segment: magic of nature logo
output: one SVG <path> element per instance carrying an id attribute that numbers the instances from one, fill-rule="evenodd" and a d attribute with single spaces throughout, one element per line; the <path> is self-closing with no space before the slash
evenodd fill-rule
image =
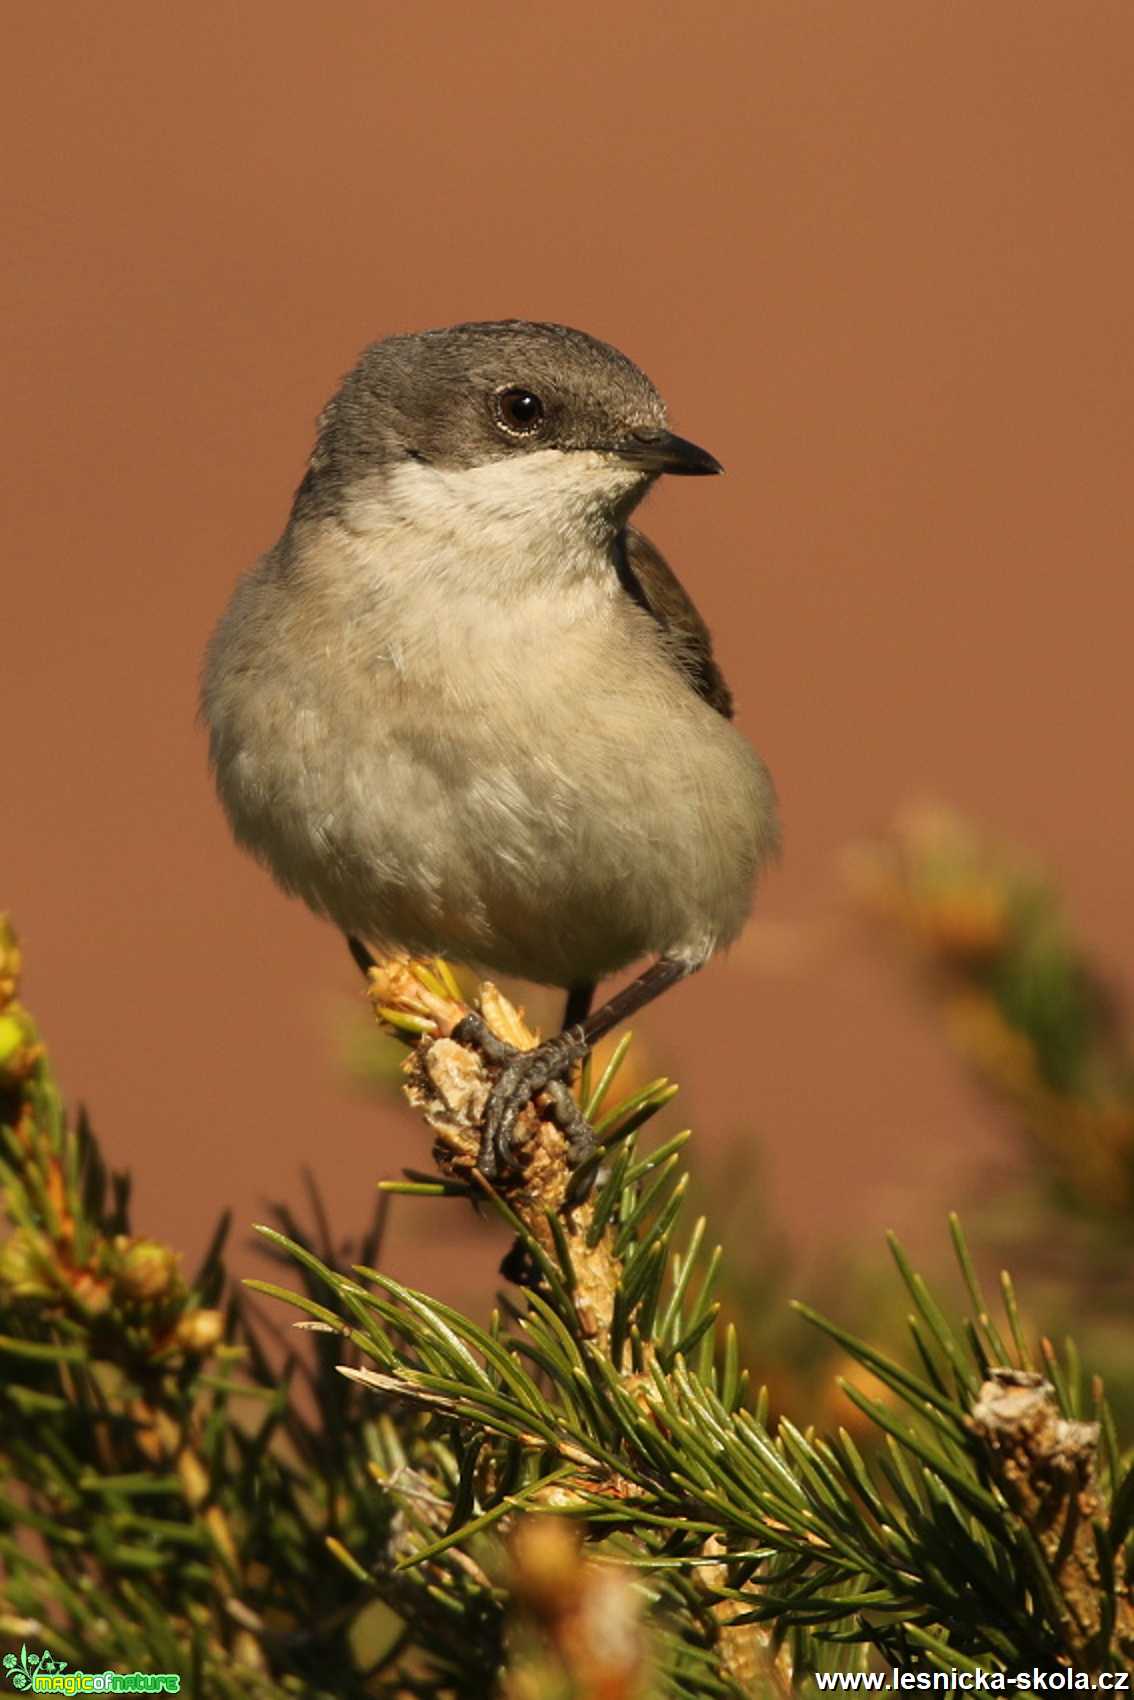
<path id="1" fill-rule="evenodd" d="M 30 1651 L 25 1643 L 18 1654 L 7 1653 L 2 1662 L 4 1675 L 12 1688 L 37 1694 L 54 1693 L 66 1695 L 87 1694 L 179 1693 L 182 1679 L 175 1673 L 158 1673 L 67 1670 L 67 1660 L 57 1659 L 45 1648 L 38 1652 Z"/>

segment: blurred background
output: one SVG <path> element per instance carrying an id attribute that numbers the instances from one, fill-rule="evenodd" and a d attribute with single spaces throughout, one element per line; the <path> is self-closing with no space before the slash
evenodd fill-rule
<path id="1" fill-rule="evenodd" d="M 194 1254 L 226 1203 L 243 1229 L 272 1197 L 300 1201 L 306 1164 L 342 1231 L 362 1225 L 374 1180 L 426 1158 L 421 1131 L 364 1059 L 362 989 L 340 943 L 233 848 L 212 793 L 194 708 L 201 651 L 236 577 L 281 530 L 321 405 L 364 343 L 394 331 L 507 315 L 566 320 L 626 349 L 667 394 L 676 426 L 720 455 L 727 478 L 658 490 L 642 517 L 709 619 L 747 731 L 771 764 L 782 796 L 786 850 L 738 947 L 639 1021 L 643 1068 L 683 1082 L 665 1129 L 695 1123 L 703 1190 L 736 1252 L 753 1245 L 752 1311 L 782 1282 L 810 1295 L 870 1260 L 887 1225 L 930 1264 L 944 1248 L 944 1210 L 958 1205 L 991 1256 L 1026 1230 L 1050 1250 L 1070 1184 L 1043 1170 L 1019 1103 L 958 1064 L 922 987 L 942 988 L 939 941 L 890 898 L 925 850 L 940 861 L 940 816 L 904 816 L 898 867 L 847 849 L 881 834 L 912 798 L 944 798 L 995 840 L 1024 846 L 1062 890 L 1069 932 L 1114 986 L 1129 972 L 1134 933 L 1132 579 L 1134 14 L 1124 0 L 896 0 L 543 6 L 361 3 L 58 4 L 6 12 L 5 137 L 3 715 L 0 893 L 25 942 L 26 987 L 72 1098 L 88 1104 L 111 1161 L 136 1172 L 136 1224 Z M 387 1224 L 386 1267 L 445 1296 L 489 1294 L 501 1245 L 464 1213 L 406 1200 Z M 946 828 L 993 927 L 961 948 L 961 972 L 998 961 L 997 894 L 1016 878 Z M 1107 1004 L 1118 1161 L 1126 1163 L 1121 1017 Z M 914 953 L 883 943 L 882 908 Z"/>

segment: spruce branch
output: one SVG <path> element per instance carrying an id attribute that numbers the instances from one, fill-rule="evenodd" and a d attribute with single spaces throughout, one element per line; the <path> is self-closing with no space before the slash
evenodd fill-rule
<path id="1" fill-rule="evenodd" d="M 227 1293 L 218 1237 L 195 1281 L 185 1282 L 172 1250 L 131 1228 L 126 1184 L 109 1181 L 90 1128 L 68 1122 L 39 1037 L 17 998 L 15 945 L 0 931 L 0 1189 L 14 1230 L 0 1253 L 0 1332 L 11 1371 L 0 1380 L 0 1555 L 8 1574 L 0 1630 L 76 1666 L 181 1670 L 187 1691 L 222 1700 L 383 1696 L 388 1700 L 591 1700 L 728 1700 L 813 1691 L 815 1673 L 862 1671 L 871 1657 L 910 1670 L 1128 1669 L 1134 1664 L 1129 1576 L 1134 1480 L 1099 1383 L 1084 1375 L 1074 1349 L 1032 1340 L 1010 1281 L 989 1304 L 958 1224 L 952 1224 L 964 1309 L 937 1296 L 895 1241 L 891 1249 L 910 1312 L 910 1351 L 901 1362 L 800 1306 L 863 1373 L 844 1389 L 863 1419 L 854 1433 L 817 1434 L 749 1394 L 734 1332 L 721 1326 L 714 1289 L 723 1262 L 701 1223 L 682 1228 L 684 1133 L 647 1150 L 640 1136 L 674 1089 L 660 1081 L 616 1099 L 625 1043 L 578 1088 L 603 1144 L 588 1174 L 567 1174 L 560 1132 L 540 1104 L 528 1116 L 518 1172 L 487 1188 L 474 1167 L 489 1070 L 450 1035 L 469 1006 L 445 964 L 386 964 L 371 987 L 385 1023 L 406 1037 L 406 1086 L 434 1136 L 438 1172 L 390 1184 L 426 1209 L 452 1209 L 454 1195 L 494 1211 L 520 1241 L 520 1284 L 484 1324 L 385 1274 L 375 1230 L 355 1254 L 337 1252 L 318 1208 L 314 1242 L 284 1209 L 265 1238 L 290 1271 L 289 1284 L 248 1283 L 298 1311 L 309 1360 L 272 1358 L 259 1317 Z M 509 1004 L 485 987 L 480 1008 L 512 1044 L 533 1040 Z"/>
<path id="2" fill-rule="evenodd" d="M 1036 1372 L 996 1369 L 982 1386 L 968 1423 L 986 1450 L 990 1471 L 1007 1502 L 1033 1538 L 1037 1588 L 1053 1592 L 1069 1661 L 1077 1668 L 1095 1669 L 1113 1638 L 1126 1655 L 1134 1655 L 1134 1609 L 1126 1582 L 1124 1543 L 1115 1543 L 1097 1478 L 1100 1424 L 1061 1416 L 1054 1385 Z"/>
<path id="3" fill-rule="evenodd" d="M 489 1067 L 480 1051 L 450 1037 L 470 1011 L 447 964 L 396 957 L 383 959 L 369 973 L 369 995 L 379 1021 L 411 1046 L 405 1063 L 405 1096 L 435 1133 L 434 1157 L 443 1176 L 475 1193 L 493 1194 L 501 1213 L 514 1216 L 538 1249 L 536 1261 L 545 1279 L 567 1284 L 580 1333 L 604 1352 L 609 1349 L 622 1270 L 610 1216 L 596 1215 L 599 1200 L 586 1194 L 600 1164 L 597 1156 L 573 1174 L 567 1166 L 566 1139 L 549 1112 L 552 1106 L 546 1094 L 522 1113 L 517 1132 L 517 1167 L 492 1187 L 475 1168 L 483 1117 L 492 1081 Z M 659 1079 L 596 1124 L 602 1151 L 608 1152 L 670 1100 L 675 1090 L 667 1079 Z M 520 1051 L 535 1048 L 540 1037 L 490 981 L 479 986 L 478 1009 L 492 1033 Z M 613 1075 L 601 1081 L 585 1106 L 590 1116 L 600 1115 Z"/>
<path id="4" fill-rule="evenodd" d="M 733 1340 L 718 1338 L 699 1224 L 684 1254 L 671 1249 L 684 1191 L 673 1144 L 640 1156 L 634 1110 L 621 1104 L 608 1125 L 628 1132 L 607 1142 L 591 1200 L 576 1205 L 569 1182 L 547 1176 L 562 1159 L 556 1128 L 533 1111 L 523 1167 L 504 1192 L 481 1187 L 473 1168 L 488 1080 L 481 1060 L 448 1037 L 468 1007 L 449 985 L 438 991 L 440 969 L 401 963 L 372 982 L 380 1017 L 408 1036 L 407 1093 L 435 1131 L 444 1183 L 487 1198 L 523 1240 L 533 1273 L 522 1303 L 487 1330 L 371 1269 L 324 1277 L 350 1310 L 377 1366 L 342 1366 L 342 1373 L 386 1402 L 450 1424 L 462 1448 L 475 1449 L 467 1512 L 400 1565 L 411 1570 L 507 1534 L 520 1514 L 567 1517 L 637 1573 L 670 1637 L 660 1679 L 674 1693 L 782 1691 L 840 1658 L 859 1661 L 871 1645 L 891 1663 L 930 1667 L 978 1659 L 1007 1669 L 1083 1658 L 1096 1668 L 1125 1662 L 1129 1602 L 1119 1529 L 1134 1493 L 1108 1456 L 1106 1497 L 1117 1507 L 1111 1525 L 1079 1494 L 1100 1557 L 1088 1573 L 1081 1544 L 1056 1568 L 993 1466 L 979 1419 L 982 1386 L 997 1375 L 1026 1374 L 1032 1359 L 1009 1285 L 1003 1329 L 991 1319 L 958 1226 L 953 1225 L 959 1264 L 976 1311 L 964 1324 L 954 1323 L 895 1241 L 894 1259 L 912 1302 L 913 1370 L 799 1307 L 883 1385 L 884 1399 L 844 1387 L 883 1442 L 875 1457 L 863 1458 L 845 1430 L 827 1440 L 747 1408 Z M 580 1264 L 600 1246 L 610 1307 L 596 1332 L 576 1302 Z M 1070 1408 L 1079 1384 L 1047 1347 L 1047 1370 Z M 514 1043 L 516 1014 L 487 988 L 482 1005 Z M 692 1675 L 698 1647 L 711 1657 L 712 1683 Z"/>
<path id="5" fill-rule="evenodd" d="M 289 1396 L 293 1369 L 263 1354 L 248 1312 L 226 1289 L 223 1218 L 196 1276 L 188 1280 L 173 1249 L 131 1227 L 128 1181 L 109 1174 L 89 1124 L 67 1118 L 46 1047 L 18 995 L 20 956 L 11 928 L 0 916 L 0 1207 L 11 1229 L 0 1247 L 0 1561 L 4 1574 L 0 1636 L 48 1649 L 69 1668 L 179 1671 L 185 1691 L 222 1699 L 280 1700 L 284 1694 L 339 1700 L 358 1674 L 350 1636 L 355 1619 L 374 1599 L 373 1589 L 328 1559 L 328 1540 L 376 1540 L 391 1515 L 368 1472 L 368 1461 L 385 1456 L 352 1392 L 326 1359 L 308 1381 L 320 1417 L 314 1423 Z M 359 1434 L 361 1450 L 340 1448 L 335 1428 Z"/>

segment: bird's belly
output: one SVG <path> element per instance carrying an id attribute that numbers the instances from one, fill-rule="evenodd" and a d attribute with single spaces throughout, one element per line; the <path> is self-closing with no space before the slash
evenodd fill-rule
<path id="1" fill-rule="evenodd" d="M 680 683 L 667 712 L 609 695 L 569 714 L 558 708 L 555 694 L 502 712 L 501 701 L 422 722 L 390 705 L 379 715 L 340 689 L 332 705 L 294 709 L 283 738 L 278 720 L 268 738 L 244 740 L 217 780 L 237 834 L 285 886 L 350 933 L 417 952 L 441 954 L 536 981 L 564 985 L 600 978 L 643 956 L 674 950 L 702 957 L 737 934 L 747 914 L 756 873 L 773 834 L 770 789 L 763 768 L 745 741 Z"/>

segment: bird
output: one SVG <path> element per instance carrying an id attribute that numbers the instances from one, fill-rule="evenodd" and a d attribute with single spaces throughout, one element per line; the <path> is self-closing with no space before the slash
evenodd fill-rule
<path id="1" fill-rule="evenodd" d="M 372 948 L 438 957 L 566 991 L 563 1031 L 524 1053 L 502 1044 L 474 1011 L 453 1036 L 479 1046 L 493 1073 L 477 1165 L 488 1180 L 516 1168 L 516 1121 L 527 1102 L 546 1092 L 575 1166 L 594 1153 L 594 1135 L 565 1085 L 582 1057 L 604 1034 L 732 943 L 746 924 L 759 875 L 780 846 L 776 794 L 766 765 L 733 721 L 733 701 L 703 619 L 671 567 L 630 517 L 661 475 L 710 476 L 723 470 L 713 455 L 670 430 L 664 400 L 644 372 L 614 346 L 561 324 L 508 319 L 392 335 L 367 347 L 318 418 L 315 444 L 280 538 L 240 580 L 206 650 L 200 697 L 215 785 L 235 838 L 292 894 L 340 928 L 363 967 Z M 592 1014 L 597 983 L 647 959 L 650 966 Z"/>

